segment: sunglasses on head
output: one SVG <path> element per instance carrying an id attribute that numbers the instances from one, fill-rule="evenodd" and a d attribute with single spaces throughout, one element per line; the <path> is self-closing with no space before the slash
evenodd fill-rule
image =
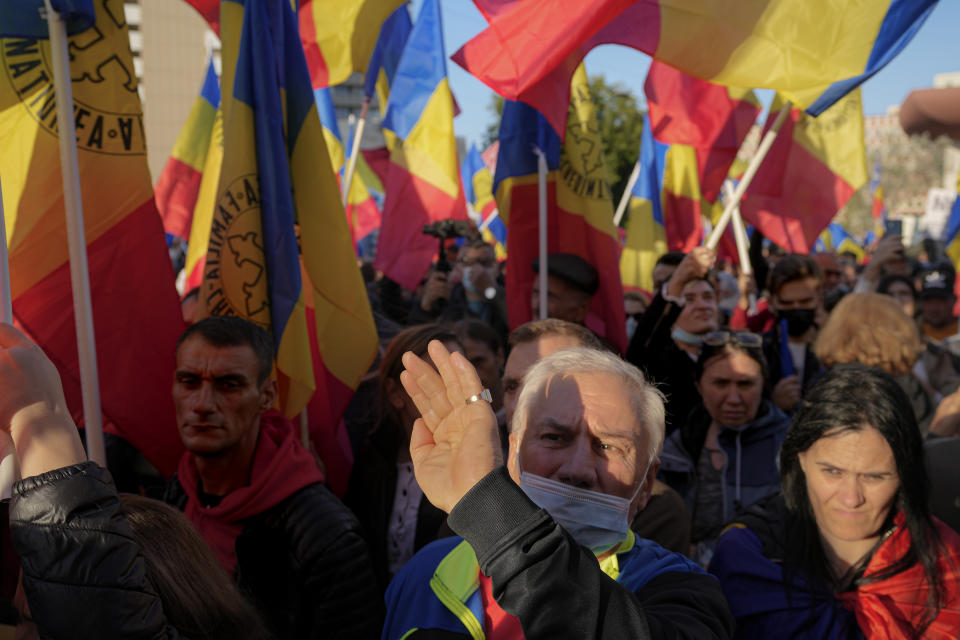
<path id="1" fill-rule="evenodd" d="M 763 343 L 761 336 L 750 332 L 718 331 L 706 333 L 703 339 L 703 344 L 712 347 L 721 347 L 731 343 L 746 348 L 761 348 Z"/>

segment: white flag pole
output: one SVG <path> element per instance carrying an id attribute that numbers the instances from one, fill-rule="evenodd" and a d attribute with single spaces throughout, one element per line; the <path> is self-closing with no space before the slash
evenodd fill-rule
<path id="1" fill-rule="evenodd" d="M 792 102 L 787 101 L 782 107 L 773 124 L 765 135 L 736 188 L 730 201 L 726 203 L 724 211 L 704 245 L 711 249 L 715 249 L 723 233 L 733 214 L 734 209 L 738 206 L 744 194 L 763 160 L 769 151 L 781 127 L 792 107 Z"/>
<path id="2" fill-rule="evenodd" d="M 752 272 L 749 254 L 749 240 L 747 236 L 745 227 L 739 207 L 738 205 L 733 212 L 732 221 L 740 265 L 741 271 L 748 275 Z M 733 199 L 734 189 L 732 181 L 728 179 L 723 183 L 723 189 L 725 200 Z"/>
<path id="3" fill-rule="evenodd" d="M 485 221 L 484 219 L 478 228 L 478 231 L 481 233 L 488 228 L 495 218 L 499 217 L 499 211 L 496 207 L 487 218 Z"/>
<path id="4" fill-rule="evenodd" d="M 102 466 L 106 466 L 100 402 L 95 342 L 79 173 L 66 26 L 61 16 L 53 10 L 50 0 L 44 0 L 48 24 L 55 85 L 62 176 L 77 340 L 80 367 L 84 422 L 88 457 Z"/>
<path id="5" fill-rule="evenodd" d="M 630 199 L 632 191 L 638 179 L 641 168 L 639 157 L 635 164 L 619 203 L 614 218 L 614 227 L 618 226 L 624 214 Z"/>
<path id="6" fill-rule="evenodd" d="M 534 147 L 534 152 L 537 156 L 538 164 L 538 187 L 539 221 L 538 227 L 539 233 L 539 320 L 547 319 L 547 296 L 548 256 L 547 251 L 548 247 L 547 237 L 547 162 L 544 152 L 538 148 Z"/>
<path id="7" fill-rule="evenodd" d="M 370 96 L 365 96 L 362 105 L 360 114 L 351 144 L 351 153 L 344 176 L 343 183 L 342 201 L 344 209 L 346 210 L 349 198 L 350 189 L 354 176 L 358 159 L 361 139 L 365 126 L 370 100 Z M 355 224 L 351 224 L 352 230 Z"/>

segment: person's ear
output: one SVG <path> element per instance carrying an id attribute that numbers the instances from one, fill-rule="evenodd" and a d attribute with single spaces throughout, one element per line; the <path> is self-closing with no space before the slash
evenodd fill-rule
<path id="1" fill-rule="evenodd" d="M 405 405 L 405 398 L 406 392 L 395 380 L 388 378 L 384 382 L 386 388 L 388 401 L 396 410 L 401 411 Z"/>
<path id="2" fill-rule="evenodd" d="M 261 385 L 260 392 L 260 412 L 262 413 L 267 411 L 273 407 L 278 395 L 278 387 L 276 379 L 272 375 Z"/>
<path id="3" fill-rule="evenodd" d="M 657 474 L 660 467 L 660 462 L 658 458 L 650 466 L 643 480 L 643 485 L 638 493 L 631 506 L 629 519 L 631 523 L 636 515 L 646 507 L 653 492 Z"/>

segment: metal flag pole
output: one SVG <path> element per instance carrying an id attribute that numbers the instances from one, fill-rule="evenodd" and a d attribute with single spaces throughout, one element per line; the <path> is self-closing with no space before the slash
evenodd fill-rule
<path id="1" fill-rule="evenodd" d="M 76 329 L 82 389 L 84 424 L 88 458 L 106 467 L 93 320 L 80 184 L 66 26 L 61 16 L 52 8 L 50 0 L 44 0 L 50 37 L 51 55 L 53 65 L 62 176 Z"/>
<path id="2" fill-rule="evenodd" d="M 547 319 L 547 278 L 548 274 L 547 235 L 547 162 L 545 154 L 538 148 L 534 146 L 534 152 L 537 156 L 538 164 L 538 187 L 539 221 L 538 227 L 539 233 L 539 320 Z"/>
<path id="3" fill-rule="evenodd" d="M 763 160 L 769 151 L 781 127 L 792 107 L 792 101 L 786 101 L 782 107 L 770 129 L 766 133 L 737 186 L 730 201 L 726 203 L 725 210 L 704 245 L 711 249 L 715 249 L 723 233 L 733 214 L 734 209 L 738 207 L 743 196 Z"/>
<path id="4" fill-rule="evenodd" d="M 641 168 L 641 164 L 639 158 L 635 164 L 619 203 L 614 218 L 614 227 L 618 226 L 624 214 L 630 199 L 632 191 L 638 179 Z"/>

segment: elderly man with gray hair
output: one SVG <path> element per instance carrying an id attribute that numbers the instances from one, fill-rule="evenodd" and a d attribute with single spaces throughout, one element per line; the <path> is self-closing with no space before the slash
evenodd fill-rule
<path id="1" fill-rule="evenodd" d="M 436 369 L 412 354 L 405 354 L 401 381 L 421 413 L 411 435 L 411 454 L 419 484 L 432 503 L 450 514 L 448 525 L 463 538 L 442 539 L 422 549 L 394 579 L 386 595 L 388 614 L 382 638 L 480 637 L 495 638 L 726 638 L 732 634 L 733 621 L 717 583 L 688 559 L 632 534 L 627 524 L 648 499 L 659 463 L 656 455 L 664 436 L 663 396 L 645 380 L 639 370 L 611 354 L 582 348 L 558 351 L 538 362 L 527 372 L 514 415 L 507 464 L 503 462 L 495 418 L 476 373 L 466 359 L 433 342 L 428 351 Z"/>

